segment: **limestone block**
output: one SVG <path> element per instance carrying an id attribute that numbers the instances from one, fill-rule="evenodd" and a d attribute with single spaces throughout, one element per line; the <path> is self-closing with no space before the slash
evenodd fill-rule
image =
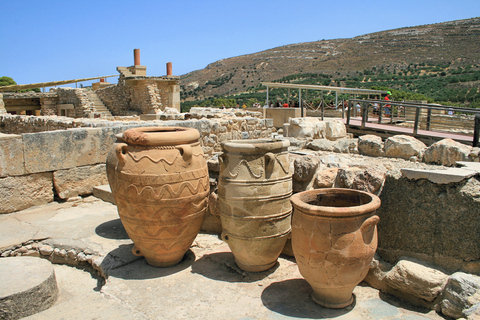
<path id="1" fill-rule="evenodd" d="M 335 182 L 338 171 L 338 168 L 327 168 L 323 170 L 319 170 L 316 177 L 315 182 L 316 187 L 321 188 L 329 188 L 333 187 Z"/>
<path id="2" fill-rule="evenodd" d="M 340 153 L 357 154 L 358 154 L 358 139 L 353 138 L 351 139 L 341 139 L 336 142 L 334 146 L 334 152 Z"/>
<path id="3" fill-rule="evenodd" d="M 305 148 L 317 151 L 333 151 L 335 143 L 327 139 L 316 139 L 312 141 L 307 143 L 305 147 Z"/>
<path id="4" fill-rule="evenodd" d="M 443 139 L 443 140 L 436 142 L 426 149 L 424 153 L 424 161 L 430 163 L 436 163 L 447 166 L 453 166 L 458 161 L 467 161 L 472 150 L 472 147 L 466 145 L 455 141 L 452 139 Z"/>
<path id="5" fill-rule="evenodd" d="M 480 277 L 461 272 L 457 272 L 450 276 L 443 292 L 443 298 L 440 304 L 442 313 L 453 318 L 460 318 L 464 317 L 466 318 L 476 309 L 480 306 Z"/>
<path id="6" fill-rule="evenodd" d="M 12 176 L 21 175 L 25 174 L 25 167 L 23 145 L 22 135 L 6 134 L 0 133 L 0 177 Z"/>
<path id="7" fill-rule="evenodd" d="M 386 283 L 385 278 L 387 274 L 391 269 L 392 265 L 380 258 L 379 254 L 375 254 L 375 256 L 371 263 L 369 271 L 364 281 L 368 283 L 372 287 L 382 291 L 383 292 L 387 292 L 389 288 Z"/>
<path id="8" fill-rule="evenodd" d="M 385 182 L 387 170 L 383 166 L 379 165 L 368 167 L 351 167 L 343 168 L 339 169 L 338 173 L 336 178 L 335 187 L 352 189 L 364 191 L 379 195 L 381 191 Z"/>
<path id="9" fill-rule="evenodd" d="M 389 137 L 385 142 L 385 153 L 387 157 L 410 159 L 411 157 L 415 157 L 420 160 L 423 158 L 424 151 L 427 147 L 424 143 L 413 137 L 405 135 L 395 135 L 397 136 Z"/>
<path id="10" fill-rule="evenodd" d="M 448 279 L 447 275 L 440 271 L 426 266 L 414 261 L 408 260 L 401 260 L 385 275 L 385 280 L 389 286 L 406 294 L 414 296 L 430 302 L 434 300 L 442 291 Z"/>
<path id="11" fill-rule="evenodd" d="M 61 199 L 65 199 L 82 195 L 93 194 L 93 187 L 108 184 L 105 164 L 100 164 L 98 165 L 78 167 L 70 169 L 55 171 L 53 174 L 53 181 L 55 189 Z"/>
<path id="12" fill-rule="evenodd" d="M 41 173 L 22 176 L 8 177 L 0 179 L 0 200 L 0 213 L 8 213 L 17 211 L 37 205 L 42 205 L 53 201 L 54 196 L 53 191 L 52 173 L 48 172 Z"/>
<path id="13" fill-rule="evenodd" d="M 319 159 L 314 157 L 308 156 L 302 156 L 294 160 L 294 170 L 293 179 L 299 181 L 306 182 L 310 181 L 313 177 L 316 171 L 319 164 Z"/>
<path id="14" fill-rule="evenodd" d="M 330 140 L 335 140 L 339 139 L 344 138 L 346 137 L 347 133 L 346 127 L 344 123 L 338 120 L 333 120 L 335 121 L 326 121 L 325 124 L 325 138 L 326 138 Z"/>
<path id="15" fill-rule="evenodd" d="M 317 118 L 305 117 L 303 118 L 291 118 L 289 122 L 288 135 L 289 137 L 304 138 L 311 138 L 313 139 L 318 138 L 322 138 L 325 131 L 325 123 Z"/>
<path id="16" fill-rule="evenodd" d="M 385 156 L 384 145 L 384 144 L 381 137 L 374 135 L 363 135 L 365 136 L 360 136 L 358 142 L 358 150 L 360 154 L 369 156 L 378 157 Z"/>
<path id="17" fill-rule="evenodd" d="M 49 132 L 32 133 L 23 134 L 25 150 L 25 164 L 26 172 L 31 173 L 53 171 L 81 166 L 104 163 L 107 155 L 116 139 L 115 134 L 122 132 L 126 127 L 113 127 L 111 128 L 87 128 L 68 130 L 61 130 Z"/>
<path id="18" fill-rule="evenodd" d="M 293 163 L 294 168 L 293 181 L 293 188 L 294 192 L 298 192 L 312 189 L 315 182 L 315 177 L 318 166 L 320 162 L 319 158 L 314 157 L 306 155 L 295 159 Z"/>

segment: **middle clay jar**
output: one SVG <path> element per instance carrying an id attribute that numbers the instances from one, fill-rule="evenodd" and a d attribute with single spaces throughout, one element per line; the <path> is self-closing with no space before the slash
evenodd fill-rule
<path id="1" fill-rule="evenodd" d="M 219 209 L 222 226 L 222 239 L 227 242 L 235 258 L 237 265 L 245 271 L 256 272 L 267 270 L 275 265 L 290 233 L 292 207 L 289 199 L 292 193 L 292 174 L 290 170 L 288 150 L 289 140 L 255 139 L 253 140 L 235 140 L 222 143 L 223 154 L 219 156 L 220 168 L 220 174 L 218 186 Z"/>

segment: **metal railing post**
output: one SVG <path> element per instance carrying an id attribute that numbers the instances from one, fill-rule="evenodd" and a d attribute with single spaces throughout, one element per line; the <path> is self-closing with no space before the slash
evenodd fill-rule
<path id="1" fill-rule="evenodd" d="M 361 128 L 365 128 L 365 126 L 367 118 L 367 113 L 366 102 L 364 102 L 361 104 L 362 108 L 361 110 L 362 118 Z"/>
<path id="2" fill-rule="evenodd" d="M 419 123 L 420 113 L 420 107 L 417 107 L 416 109 L 415 118 L 413 134 L 415 136 L 417 135 Z"/>
<path id="3" fill-rule="evenodd" d="M 352 107 L 352 103 L 350 99 L 348 102 L 348 109 L 346 111 L 347 115 L 347 119 L 346 123 L 348 127 L 350 123 L 350 112 Z"/>
<path id="4" fill-rule="evenodd" d="M 474 132 L 473 143 L 473 147 L 478 147 L 479 142 L 480 128 L 480 114 L 475 114 L 474 123 Z"/>
<path id="5" fill-rule="evenodd" d="M 429 108 L 427 111 L 426 127 L 427 132 L 428 131 L 430 130 L 430 126 L 431 120 L 432 109 Z"/>

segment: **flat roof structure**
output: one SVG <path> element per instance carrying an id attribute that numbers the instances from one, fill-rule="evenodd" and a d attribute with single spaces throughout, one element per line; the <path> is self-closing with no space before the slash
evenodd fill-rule
<path id="1" fill-rule="evenodd" d="M 381 90 L 361 89 L 357 88 L 337 87 L 332 86 L 312 85 L 295 84 L 287 83 L 262 82 L 261 84 L 267 87 L 280 88 L 303 89 L 311 90 L 332 91 L 337 93 L 354 94 L 386 94 L 388 91 Z"/>
<path id="2" fill-rule="evenodd" d="M 108 75 L 110 76 L 105 76 L 86 78 L 67 80 L 55 81 L 38 83 L 28 84 L 17 85 L 1 86 L 0 88 L 0 92 L 13 91 L 23 90 L 27 89 L 42 88 L 55 86 L 73 83 L 75 83 L 93 80 L 114 77 L 118 77 L 118 75 Z"/>
<path id="3" fill-rule="evenodd" d="M 335 92 L 335 105 L 338 105 L 338 94 L 356 94 L 354 95 L 364 94 L 368 95 L 373 94 L 379 95 L 380 94 L 387 94 L 387 91 L 381 90 L 361 89 L 357 88 L 337 87 L 332 86 L 312 85 L 295 84 L 287 83 L 261 82 L 261 84 L 267 87 L 267 95 L 266 99 L 267 101 L 267 105 L 269 105 L 269 87 L 276 88 L 299 89 L 299 105 L 302 111 L 302 118 L 304 115 L 304 109 L 302 101 L 301 92 L 302 89 L 307 90 L 332 91 Z"/>

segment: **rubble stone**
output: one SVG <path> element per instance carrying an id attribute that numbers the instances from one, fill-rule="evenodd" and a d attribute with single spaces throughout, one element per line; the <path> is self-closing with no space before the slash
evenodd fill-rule
<path id="1" fill-rule="evenodd" d="M 424 150 L 427 148 L 425 144 L 417 139 L 413 137 L 405 135 L 395 135 L 397 136 L 389 137 L 385 142 L 385 153 L 387 157 L 400 158 L 409 160 L 413 156 L 417 157 L 420 161 L 423 157 Z"/>
<path id="2" fill-rule="evenodd" d="M 429 147 L 425 149 L 424 156 L 424 161 L 430 163 L 436 163 L 447 166 L 453 166 L 458 161 L 467 161 L 472 150 L 472 147 L 466 145 L 455 141 L 452 139 L 444 139 L 434 143 Z"/>
<path id="3" fill-rule="evenodd" d="M 412 295 L 430 302 L 434 300 L 442 291 L 449 277 L 441 271 L 428 267 L 417 262 L 405 259 L 400 261 L 386 274 L 385 279 L 388 285 L 408 295 Z"/>
<path id="4" fill-rule="evenodd" d="M 380 157 L 385 156 L 384 145 L 384 144 L 381 137 L 374 135 L 363 135 L 365 136 L 360 136 L 358 139 L 358 149 L 359 153 L 364 155 L 376 157 Z"/>

